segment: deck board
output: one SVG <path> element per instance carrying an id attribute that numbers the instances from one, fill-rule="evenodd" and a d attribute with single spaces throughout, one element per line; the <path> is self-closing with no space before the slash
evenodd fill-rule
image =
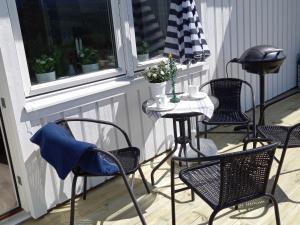
<path id="1" fill-rule="evenodd" d="M 140 224 L 138 217 L 120 178 L 115 178 L 95 189 L 88 192 L 87 200 L 83 201 L 81 197 L 77 198 L 76 203 L 76 224 L 85 225 L 135 225 Z M 295 225 L 300 224 L 300 162 L 299 164 L 300 153 L 299 149 L 290 149 L 286 157 L 276 193 L 276 197 L 279 201 L 280 215 L 282 224 Z M 170 183 L 169 162 L 166 162 L 156 174 L 156 181 L 161 176 L 163 177 L 156 187 L 152 188 L 152 193 L 147 195 L 142 183 L 140 177 L 136 176 L 134 189 L 146 220 L 149 225 L 162 225 L 171 224 Z M 217 216 L 214 225 L 271 225 L 275 224 L 274 208 L 267 205 L 264 199 L 259 200 L 242 205 L 238 210 L 228 209 L 221 211 Z M 194 202 L 190 202 L 190 191 L 186 191 L 181 193 L 176 194 L 176 216 L 178 225 L 205 225 L 212 211 L 207 204 L 197 197 Z M 296 95 L 285 100 L 271 107 L 267 112 L 267 123 L 272 124 L 280 124 L 291 125 L 300 122 L 300 95 Z M 69 220 L 69 203 L 52 210 L 45 217 L 35 220 L 31 219 L 21 224 L 25 225 L 53 225 L 68 224 Z M 241 149 L 241 142 L 242 136 L 233 134 L 215 134 L 210 136 L 216 143 L 221 152 L 235 151 Z M 146 162 L 142 167 L 147 179 L 150 181 L 150 174 L 152 167 L 160 160 L 161 156 L 152 161 Z M 274 162 L 270 178 L 274 181 L 274 174 L 276 169 L 277 163 Z M 280 150 L 275 154 L 279 155 Z M 230 129 L 229 126 L 224 129 Z"/>

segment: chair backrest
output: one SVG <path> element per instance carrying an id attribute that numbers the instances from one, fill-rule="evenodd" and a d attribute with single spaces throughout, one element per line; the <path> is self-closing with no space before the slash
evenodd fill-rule
<path id="1" fill-rule="evenodd" d="M 75 138 L 69 126 L 67 121 L 62 119 L 63 120 L 60 120 L 56 121 L 56 124 L 60 125 L 64 128 L 69 132 L 71 136 Z"/>
<path id="2" fill-rule="evenodd" d="M 243 81 L 239 79 L 233 78 L 223 78 L 219 79 L 216 79 L 209 82 L 210 84 L 211 91 L 212 95 L 219 99 L 219 107 L 215 110 L 218 111 L 241 111 L 241 93 L 242 85 Z"/>
<path id="3" fill-rule="evenodd" d="M 245 151 L 226 155 L 220 159 L 220 174 L 221 178 L 220 197 L 219 206 L 225 206 L 232 205 L 259 197 L 265 194 L 270 171 L 277 144 L 277 143 L 265 146 L 255 149 Z"/>

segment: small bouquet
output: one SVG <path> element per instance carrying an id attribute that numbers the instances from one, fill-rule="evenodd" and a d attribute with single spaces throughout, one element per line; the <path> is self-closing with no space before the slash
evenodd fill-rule
<path id="1" fill-rule="evenodd" d="M 158 65 L 147 68 L 143 73 L 143 76 L 151 83 L 161 83 L 167 81 L 171 78 L 170 75 L 170 69 L 169 64 L 163 61 L 158 64 Z"/>

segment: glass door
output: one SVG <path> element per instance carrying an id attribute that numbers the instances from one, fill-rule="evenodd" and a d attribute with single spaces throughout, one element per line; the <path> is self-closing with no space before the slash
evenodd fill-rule
<path id="1" fill-rule="evenodd" d="M 16 188 L 13 170 L 12 169 L 8 146 L 6 140 L 5 130 L 3 126 L 3 120 L 1 110 L 0 111 L 0 120 L 1 118 L 0 125 L 0 220 L 5 218 L 9 216 L 15 212 L 20 207 L 19 202 L 18 194 Z"/>

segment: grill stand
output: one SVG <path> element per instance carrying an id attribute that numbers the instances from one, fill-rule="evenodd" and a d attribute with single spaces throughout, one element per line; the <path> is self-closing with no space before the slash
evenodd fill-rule
<path id="1" fill-rule="evenodd" d="M 259 74 L 260 86 L 260 118 L 258 124 L 259 125 L 265 125 L 264 109 L 265 107 L 265 74 Z"/>

